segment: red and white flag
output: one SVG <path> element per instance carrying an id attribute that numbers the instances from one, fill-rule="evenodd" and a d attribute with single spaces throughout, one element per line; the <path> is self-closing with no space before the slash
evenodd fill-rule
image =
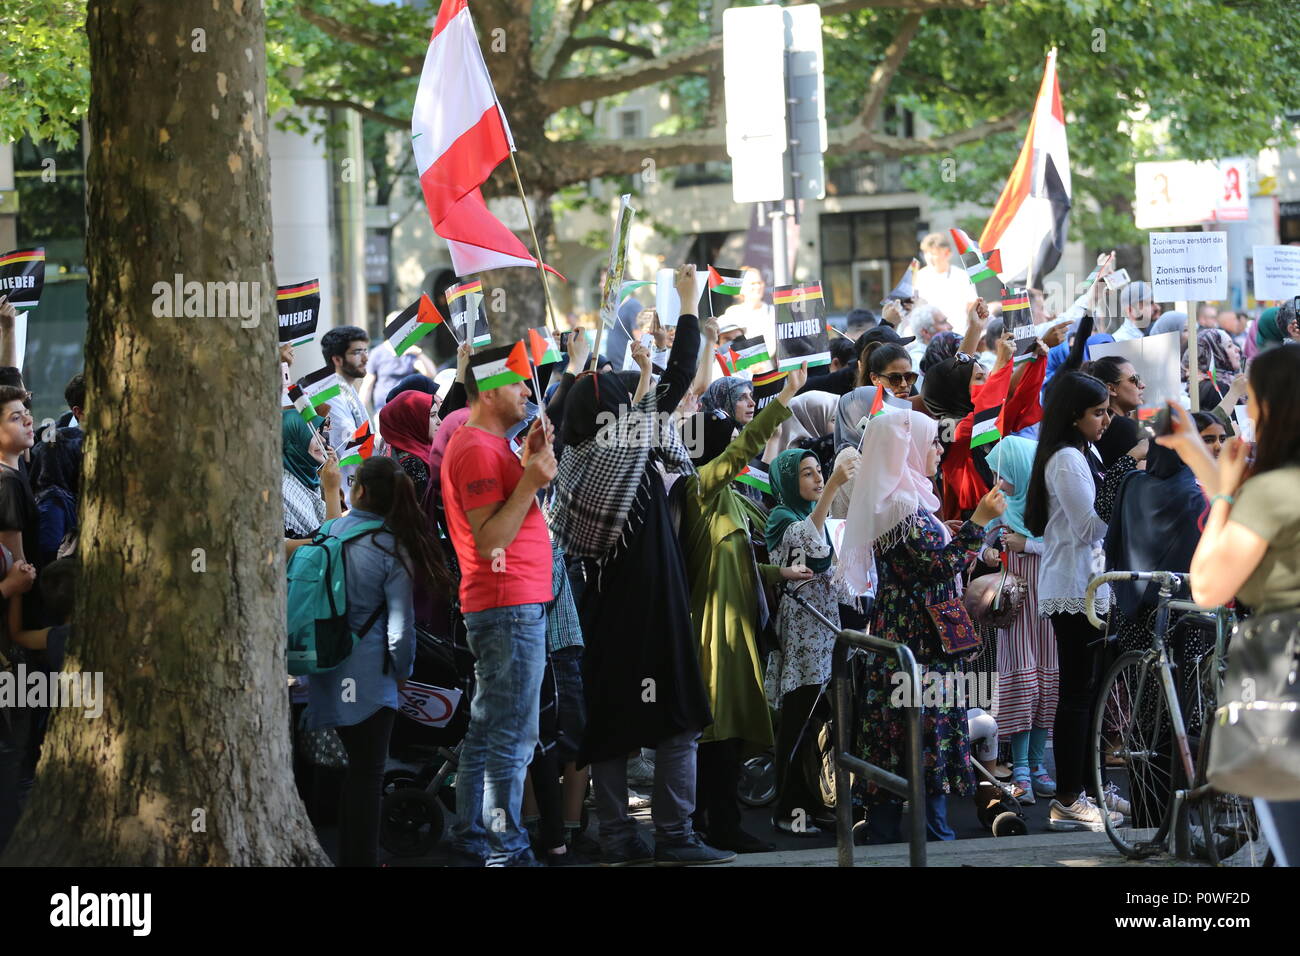
<path id="1" fill-rule="evenodd" d="M 1071 181 L 1065 124 L 1056 69 L 1056 52 L 1054 48 L 1049 54 L 1026 138 L 1008 181 L 979 239 L 981 249 L 998 249 L 1001 255 L 1001 278 L 1009 285 L 1037 285 L 1057 265 L 1064 249 L 1071 205 Z"/>
<path id="2" fill-rule="evenodd" d="M 462 276 L 510 266 L 536 267 L 536 262 L 522 242 L 487 209 L 480 186 L 513 149 L 513 141 L 480 48 L 466 0 L 442 0 L 426 56 L 412 116 L 412 144 L 423 191 L 435 233 L 447 240 L 455 273 Z"/>

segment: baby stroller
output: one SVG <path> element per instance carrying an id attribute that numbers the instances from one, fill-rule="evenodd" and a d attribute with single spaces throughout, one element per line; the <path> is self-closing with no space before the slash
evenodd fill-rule
<path id="1" fill-rule="evenodd" d="M 470 702 L 473 694 L 473 657 L 468 648 L 416 626 L 416 655 L 411 679 L 405 684 L 389 746 L 390 768 L 385 775 L 380 827 L 380 844 L 396 857 L 416 857 L 426 855 L 443 837 L 446 812 L 455 808 L 454 792 L 447 783 L 456 770 L 461 744 L 469 723 Z"/>

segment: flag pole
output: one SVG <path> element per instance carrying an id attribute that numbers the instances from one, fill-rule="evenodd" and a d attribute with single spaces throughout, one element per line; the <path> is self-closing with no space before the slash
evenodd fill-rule
<path id="1" fill-rule="evenodd" d="M 546 272 L 541 255 L 540 247 L 525 192 L 512 148 L 509 154 L 513 174 L 517 184 L 537 259 L 537 268 L 542 282 L 548 315 L 552 329 L 557 335 L 561 334 L 549 288 Z"/>

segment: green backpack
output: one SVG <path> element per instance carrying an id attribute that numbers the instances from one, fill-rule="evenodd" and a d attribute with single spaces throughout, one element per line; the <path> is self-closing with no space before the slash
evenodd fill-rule
<path id="1" fill-rule="evenodd" d="M 347 620 L 346 564 L 344 546 L 348 541 L 383 529 L 383 521 L 362 522 L 337 535 L 331 533 L 334 518 L 323 524 L 310 543 L 298 547 L 290 558 L 287 568 L 287 585 L 288 673 L 297 677 L 333 670 L 350 656 L 355 646 L 384 612 L 386 605 L 381 603 L 357 635 L 350 630 Z"/>

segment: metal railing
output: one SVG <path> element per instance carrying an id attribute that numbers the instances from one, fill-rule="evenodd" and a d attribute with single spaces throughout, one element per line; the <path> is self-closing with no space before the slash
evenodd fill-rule
<path id="1" fill-rule="evenodd" d="M 784 592 L 821 623 L 837 634 L 832 654 L 831 692 L 834 718 L 836 830 L 838 866 L 854 867 L 854 847 L 850 772 L 910 801 L 909 826 L 910 866 L 926 866 L 926 809 L 921 740 L 921 675 L 915 657 L 907 646 L 857 631 L 841 628 L 800 596 L 797 589 L 787 584 Z M 911 687 L 906 710 L 908 778 L 904 778 L 850 754 L 852 712 L 851 683 L 848 664 L 850 647 L 897 656 L 900 671 L 908 675 Z"/>

